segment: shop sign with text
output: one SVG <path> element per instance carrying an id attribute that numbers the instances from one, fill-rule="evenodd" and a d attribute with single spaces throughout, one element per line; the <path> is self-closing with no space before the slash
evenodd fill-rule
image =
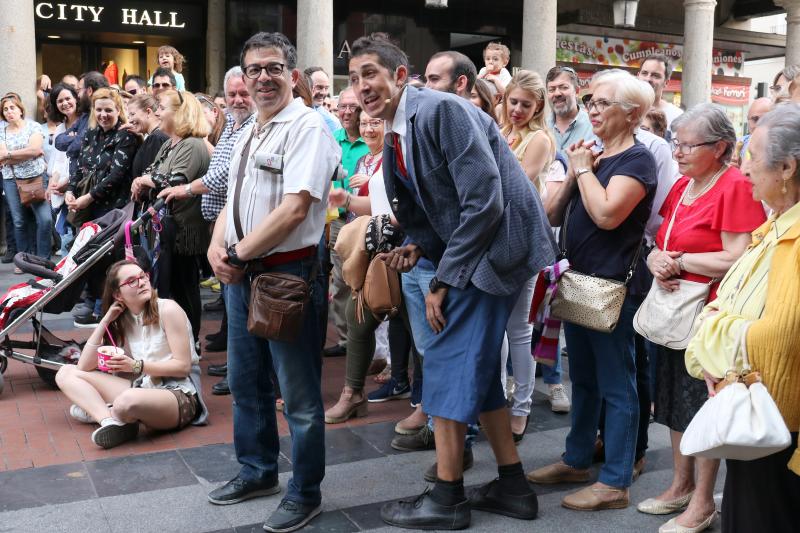
<path id="1" fill-rule="evenodd" d="M 673 61 L 675 71 L 681 72 L 683 47 L 679 44 L 616 38 L 558 33 L 557 38 L 557 58 L 558 62 L 593 64 L 614 67 L 638 68 L 645 57 L 654 52 L 662 53 Z M 713 75 L 741 76 L 745 55 L 740 51 L 713 49 Z"/>
<path id="2" fill-rule="evenodd" d="M 167 35 L 194 36 L 202 34 L 203 16 L 202 9 L 196 5 L 145 2 L 105 0 L 81 2 L 34 1 L 35 26 L 55 30 L 86 30 L 91 31 L 158 34 Z"/>

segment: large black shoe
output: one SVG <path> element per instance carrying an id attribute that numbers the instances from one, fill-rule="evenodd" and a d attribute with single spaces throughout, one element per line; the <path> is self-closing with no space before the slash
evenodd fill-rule
<path id="1" fill-rule="evenodd" d="M 208 352 L 218 352 L 227 351 L 227 336 L 221 336 L 214 339 L 206 343 L 205 350 Z"/>
<path id="2" fill-rule="evenodd" d="M 346 355 L 346 347 L 343 345 L 338 344 L 324 348 L 323 353 L 324 357 L 338 357 Z"/>
<path id="3" fill-rule="evenodd" d="M 472 509 L 507 516 L 518 519 L 527 520 L 534 520 L 538 513 L 538 498 L 533 490 L 524 495 L 512 495 L 501 491 L 499 478 L 473 490 L 468 497 Z"/>
<path id="4" fill-rule="evenodd" d="M 226 334 L 222 331 L 218 331 L 218 332 L 206 335 L 205 338 L 208 341 L 212 341 L 217 338 L 224 336 Z"/>
<path id="5" fill-rule="evenodd" d="M 13 262 L 13 259 L 16 254 L 16 250 L 9 249 L 6 252 L 0 259 L 0 263 L 7 264 Z"/>
<path id="6" fill-rule="evenodd" d="M 416 433 L 412 435 L 396 435 L 391 442 L 391 447 L 396 450 L 409 452 L 414 451 L 431 450 L 435 449 L 435 443 L 434 434 L 426 424 Z"/>
<path id="7" fill-rule="evenodd" d="M 393 526 L 412 529 L 433 530 L 456 530 L 468 528 L 471 520 L 470 505 L 468 500 L 452 506 L 442 505 L 432 500 L 428 489 L 419 496 L 412 500 L 402 500 L 385 504 L 381 510 L 381 519 L 388 524 Z"/>
<path id="8" fill-rule="evenodd" d="M 209 365 L 207 369 L 207 374 L 210 376 L 224 377 L 227 376 L 227 362 L 222 364 L 214 365 Z"/>
<path id="9" fill-rule="evenodd" d="M 212 491 L 208 495 L 208 500 L 212 503 L 218 505 L 228 505 L 238 503 L 250 499 L 263 496 L 267 496 L 279 493 L 281 489 L 277 478 L 266 482 L 248 481 L 237 476 L 226 484 Z"/>
<path id="10" fill-rule="evenodd" d="M 229 389 L 227 378 L 223 378 L 221 381 L 212 386 L 212 394 L 217 395 L 227 395 L 231 394 L 230 387 Z"/>
<path id="11" fill-rule="evenodd" d="M 288 533 L 302 528 L 321 513 L 321 505 L 309 505 L 284 499 L 263 525 L 265 531 L 276 533 Z"/>
<path id="12" fill-rule="evenodd" d="M 466 471 L 473 467 L 474 459 L 472 449 L 465 449 L 463 454 L 462 467 L 462 471 Z M 434 462 L 426 471 L 424 475 L 425 482 L 435 483 L 437 479 L 437 469 L 438 463 Z"/>
<path id="13" fill-rule="evenodd" d="M 203 305 L 203 310 L 207 312 L 221 312 L 225 307 L 225 302 L 221 296 L 213 301 L 207 303 Z"/>

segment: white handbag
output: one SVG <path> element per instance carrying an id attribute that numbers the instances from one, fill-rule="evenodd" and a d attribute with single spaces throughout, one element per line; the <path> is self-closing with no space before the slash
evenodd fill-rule
<path id="1" fill-rule="evenodd" d="M 780 412 L 763 383 L 758 372 L 752 372 L 749 366 L 744 340 L 747 330 L 745 326 L 739 344 L 743 360 L 742 371 L 729 370 L 724 380 L 717 385 L 717 394 L 709 399 L 696 414 L 685 431 L 680 444 L 680 450 L 683 455 L 717 459 L 756 460 L 787 448 L 791 443 L 791 436 Z M 731 367 L 735 368 L 735 355 Z"/>
<path id="2" fill-rule="evenodd" d="M 697 319 L 708 299 L 713 279 L 709 284 L 679 279 L 679 288 L 674 291 L 664 290 L 654 279 L 650 291 L 634 316 L 633 326 L 637 333 L 654 343 L 675 350 L 685 350 L 699 325 Z M 667 252 L 669 239 L 678 209 L 682 203 L 687 187 L 673 211 L 667 230 L 663 249 Z"/>

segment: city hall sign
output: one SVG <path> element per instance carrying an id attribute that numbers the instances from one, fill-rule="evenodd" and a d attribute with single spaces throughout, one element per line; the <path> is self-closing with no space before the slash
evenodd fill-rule
<path id="1" fill-rule="evenodd" d="M 189 29 L 193 33 L 199 32 L 202 21 L 202 10 L 197 6 L 178 4 L 98 0 L 89 2 L 62 2 L 44 1 L 36 2 L 34 6 L 36 24 L 40 27 L 67 30 L 112 31 L 130 33 L 186 34 Z"/>

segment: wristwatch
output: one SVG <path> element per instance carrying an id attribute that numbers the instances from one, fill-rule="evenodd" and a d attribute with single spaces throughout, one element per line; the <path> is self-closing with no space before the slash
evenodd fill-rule
<path id="1" fill-rule="evenodd" d="M 143 367 L 143 361 L 140 359 L 135 359 L 133 364 L 132 369 L 133 374 L 138 375 L 136 376 L 141 375 Z"/>
<path id="2" fill-rule="evenodd" d="M 443 288 L 449 288 L 449 285 L 445 283 L 440 281 L 435 275 L 431 280 L 429 284 L 429 289 L 431 293 L 436 292 L 438 289 Z"/>
<path id="3" fill-rule="evenodd" d="M 590 168 L 578 168 L 580 169 L 576 169 L 575 174 L 576 179 L 580 177 L 583 174 L 588 172 L 592 172 L 592 169 Z"/>
<path id="4" fill-rule="evenodd" d="M 191 184 L 186 184 L 184 187 L 184 192 L 191 198 L 195 196 L 192 191 L 191 188 Z"/>
<path id="5" fill-rule="evenodd" d="M 239 258 L 235 249 L 236 244 L 229 246 L 226 251 L 228 259 L 228 263 L 235 268 L 244 269 L 247 263 Z"/>

